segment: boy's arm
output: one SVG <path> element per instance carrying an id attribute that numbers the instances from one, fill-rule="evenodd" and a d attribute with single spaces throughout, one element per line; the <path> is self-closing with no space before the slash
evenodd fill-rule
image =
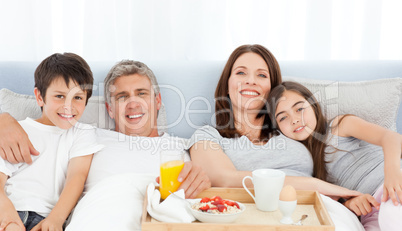
<path id="1" fill-rule="evenodd" d="M 33 230 L 36 230 L 41 227 L 43 231 L 44 230 L 49 230 L 49 227 L 57 228 L 55 230 L 61 229 L 68 216 L 78 201 L 83 191 L 85 182 L 89 171 L 93 155 L 87 155 L 70 159 L 68 167 L 67 174 L 66 182 L 64 188 L 56 205 L 51 212 L 48 217 L 36 226 L 35 226 Z"/>
<path id="2" fill-rule="evenodd" d="M 5 229 L 10 223 L 14 223 L 18 225 L 21 229 L 21 230 L 25 230 L 24 226 L 14 206 L 7 196 L 4 189 L 6 181 L 9 177 L 0 171 L 0 231 L 5 230 Z"/>
<path id="3" fill-rule="evenodd" d="M 33 146 L 29 139 L 27 134 L 17 121 L 11 116 L 7 113 L 1 113 L 0 116 L 0 157 L 14 164 L 17 163 L 25 162 L 29 164 L 33 162 L 30 154 L 39 155 L 39 153 Z"/>

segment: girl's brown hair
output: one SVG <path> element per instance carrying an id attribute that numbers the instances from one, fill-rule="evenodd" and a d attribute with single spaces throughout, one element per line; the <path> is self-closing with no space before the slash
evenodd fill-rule
<path id="1" fill-rule="evenodd" d="M 217 85 L 215 93 L 215 105 L 216 127 L 217 129 L 223 137 L 232 138 L 243 135 L 235 129 L 234 116 L 231 106 L 231 102 L 228 93 L 229 91 L 228 86 L 228 82 L 231 75 L 233 66 L 238 57 L 246 53 L 255 53 L 262 57 L 267 64 L 269 71 L 271 86 L 272 89 L 282 82 L 280 67 L 276 59 L 270 51 L 263 46 L 256 44 L 252 45 L 243 45 L 234 50 L 230 56 L 225 66 Z M 264 125 L 260 134 L 260 140 L 262 140 L 271 137 L 275 130 L 272 129 L 272 125 L 269 116 L 265 116 L 267 112 L 266 102 L 264 107 L 258 115 L 257 118 L 264 116 Z"/>
<path id="2" fill-rule="evenodd" d="M 327 130 L 328 126 L 327 121 L 325 117 L 322 112 L 320 105 L 314 96 L 307 88 L 302 85 L 298 83 L 289 81 L 285 81 L 280 84 L 271 91 L 268 97 L 268 102 L 270 103 L 271 113 L 270 114 L 273 125 L 273 127 L 279 130 L 278 126 L 275 119 L 275 115 L 277 107 L 279 100 L 283 95 L 285 91 L 292 91 L 300 95 L 309 102 L 314 112 L 317 122 L 316 128 L 315 128 L 313 133 L 305 140 L 300 142 L 305 145 L 310 152 L 314 163 L 313 176 L 326 181 L 328 173 L 326 167 L 325 154 L 325 150 L 327 146 L 326 142 L 327 136 Z"/>

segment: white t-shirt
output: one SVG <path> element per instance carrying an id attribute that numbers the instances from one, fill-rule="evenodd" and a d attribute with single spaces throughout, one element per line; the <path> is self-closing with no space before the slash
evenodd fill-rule
<path id="1" fill-rule="evenodd" d="M 30 165 L 25 163 L 11 164 L 0 157 L 0 171 L 9 176 L 5 187 L 7 195 L 12 202 L 17 211 L 33 211 L 45 217 L 49 214 L 56 204 L 63 189 L 66 177 L 68 164 L 69 160 L 76 157 L 92 154 L 100 150 L 103 146 L 96 142 L 95 128 L 86 124 L 77 123 L 70 129 L 64 130 L 55 126 L 50 126 L 39 123 L 29 118 L 19 122 L 28 135 L 30 140 L 36 149 L 40 152 L 40 156 L 32 156 L 34 162 Z"/>
<path id="2" fill-rule="evenodd" d="M 124 134 L 114 131 L 102 129 L 97 129 L 98 142 L 104 145 L 105 147 L 93 157 L 91 166 L 84 191 L 87 192 L 96 184 L 106 178 L 117 174 L 126 173 L 153 174 L 155 177 L 159 175 L 160 155 L 161 150 L 184 150 L 187 148 L 188 140 L 183 138 L 175 137 L 171 136 L 166 133 L 159 137 L 128 136 Z M 189 155 L 186 151 L 185 161 L 189 161 L 190 159 Z"/>

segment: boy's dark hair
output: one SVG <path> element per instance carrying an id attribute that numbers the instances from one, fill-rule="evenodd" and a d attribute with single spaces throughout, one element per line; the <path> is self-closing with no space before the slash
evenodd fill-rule
<path id="1" fill-rule="evenodd" d="M 34 77 L 35 79 L 35 86 L 39 91 L 45 102 L 45 98 L 46 92 L 52 81 L 60 77 L 64 78 L 63 79 L 68 87 L 70 80 L 80 86 L 82 90 L 86 92 L 87 97 L 86 101 L 86 105 L 92 94 L 93 81 L 94 81 L 92 72 L 89 66 L 85 60 L 81 57 L 73 53 L 55 53 L 42 61 L 38 66 L 35 71 Z"/>

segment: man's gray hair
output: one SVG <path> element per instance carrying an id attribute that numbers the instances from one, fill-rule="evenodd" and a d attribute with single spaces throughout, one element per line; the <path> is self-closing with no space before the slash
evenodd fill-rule
<path id="1" fill-rule="evenodd" d="M 158 95 L 160 90 L 158 83 L 154 74 L 150 68 L 142 62 L 130 60 L 122 60 L 113 66 L 107 75 L 104 81 L 105 86 L 104 87 L 104 96 L 107 103 L 110 104 L 111 102 L 110 91 L 110 87 L 113 85 L 117 78 L 128 75 L 137 74 L 148 77 L 155 93 L 155 95 Z"/>

